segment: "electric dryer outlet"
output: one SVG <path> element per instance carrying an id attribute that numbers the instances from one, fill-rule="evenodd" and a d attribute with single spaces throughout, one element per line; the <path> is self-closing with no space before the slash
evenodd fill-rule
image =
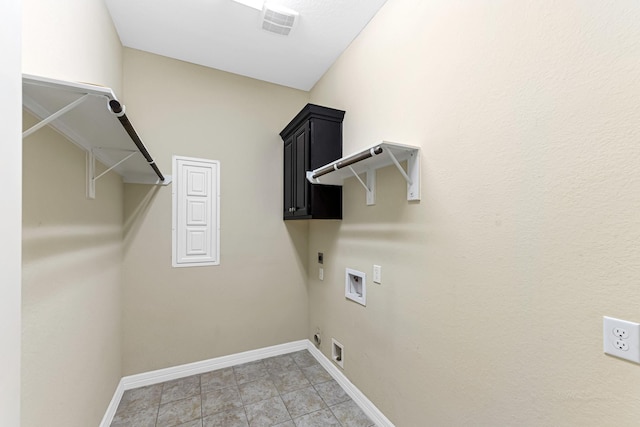
<path id="1" fill-rule="evenodd" d="M 603 339 L 604 353 L 628 360 L 636 363 L 640 363 L 640 324 L 632 322 L 605 316 L 603 319 Z"/>

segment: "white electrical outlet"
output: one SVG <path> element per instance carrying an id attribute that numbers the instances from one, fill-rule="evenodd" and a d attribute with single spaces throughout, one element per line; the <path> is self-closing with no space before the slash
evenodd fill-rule
<path id="1" fill-rule="evenodd" d="M 321 280 L 322 281 L 324 277 L 324 270 L 321 266 L 319 269 L 319 280 Z"/>
<path id="2" fill-rule="evenodd" d="M 640 324 L 610 317 L 603 317 L 603 337 L 604 353 L 635 362 L 640 364 Z"/>

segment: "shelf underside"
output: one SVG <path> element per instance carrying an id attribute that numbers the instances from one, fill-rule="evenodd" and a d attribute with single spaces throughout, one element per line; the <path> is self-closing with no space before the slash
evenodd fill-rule
<path id="1" fill-rule="evenodd" d="M 96 159 L 108 167 L 115 165 L 130 154 L 135 153 L 128 159 L 112 169 L 122 176 L 124 182 L 147 184 L 169 184 L 170 177 L 161 182 L 144 157 L 139 151 L 115 115 L 109 110 L 108 101 L 117 99 L 110 88 L 84 84 L 58 81 L 34 76 L 23 76 L 23 107 L 39 119 L 45 119 L 75 101 L 87 95 L 80 104 L 48 124 L 79 147 L 93 154 Z"/>

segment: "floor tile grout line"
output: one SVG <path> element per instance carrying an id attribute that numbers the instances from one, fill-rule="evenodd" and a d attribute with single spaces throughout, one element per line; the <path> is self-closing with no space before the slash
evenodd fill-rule
<path id="1" fill-rule="evenodd" d="M 284 404 L 285 408 L 289 414 L 292 422 L 296 424 L 294 420 L 313 413 L 326 409 L 330 408 L 329 407 L 322 397 L 318 392 L 313 383 L 307 376 L 304 372 L 303 367 L 299 364 L 291 357 L 293 361 L 295 366 L 301 371 L 305 379 L 309 382 L 309 386 L 303 387 L 299 389 L 289 391 L 285 393 L 278 391 L 280 397 Z M 291 414 L 283 398 L 283 394 L 287 394 L 310 387 L 311 387 L 318 395 L 326 407 L 320 409 L 303 414 L 298 417 L 294 418 Z M 339 420 L 335 419 L 342 425 Z"/>
<path id="2" fill-rule="evenodd" d="M 202 381 L 202 374 L 199 374 L 198 376 L 200 387 L 200 411 L 201 415 L 200 417 L 201 423 L 201 427 L 204 425 L 204 415 L 203 400 Z"/>
<path id="3" fill-rule="evenodd" d="M 333 415 L 334 417 L 338 422 L 341 427 L 345 427 L 344 426 L 338 417 L 335 413 L 331 408 L 330 406 L 329 409 Z M 335 404 L 334 406 L 336 406 Z"/>
<path id="4" fill-rule="evenodd" d="M 164 387 L 166 383 L 167 382 L 163 382 L 162 385 L 160 394 L 160 398 L 158 402 L 156 414 L 156 418 L 155 425 L 157 427 L 158 420 L 159 416 L 159 412 L 162 400 L 162 395 L 164 392 Z"/>
<path id="5" fill-rule="evenodd" d="M 289 418 L 294 424 L 295 426 L 295 421 L 294 423 L 293 418 L 289 410 L 289 409 L 282 398 L 281 394 L 280 396 L 279 396 L 282 403 L 285 408 L 286 411 L 290 418 Z M 288 420 L 283 421 L 284 422 Z"/>
<path id="6" fill-rule="evenodd" d="M 282 397 L 283 393 L 276 387 L 276 391 L 278 392 L 279 397 L 283 404 L 283 405 L 289 416 L 291 421 L 295 424 L 295 422 L 294 422 L 290 412 L 289 409 L 285 403 L 283 398 Z M 294 362 L 295 364 L 295 361 Z M 270 374 L 271 376 L 271 373 Z"/>
<path id="7" fill-rule="evenodd" d="M 236 370 L 232 369 L 233 377 L 233 381 L 236 388 L 237 391 L 238 389 L 238 394 L 240 398 L 240 402 L 242 402 L 242 409 L 245 415 L 245 418 L 247 422 L 247 425 L 250 426 L 249 418 L 245 404 L 240 393 L 240 386 L 237 381 L 237 379 L 235 375 L 235 371 Z M 203 425 L 204 427 L 204 423 L 203 421 Z"/>
<path id="8" fill-rule="evenodd" d="M 319 379 L 317 375 L 309 377 L 310 374 L 303 369 L 315 367 L 312 359 L 309 365 L 308 356 L 314 356 L 306 349 L 307 354 L 300 356 L 302 357 L 307 356 L 299 363 L 292 355 L 304 352 L 305 350 L 289 354 L 281 355 L 231 366 L 232 378 L 231 376 L 232 383 L 237 391 L 239 396 L 239 401 L 248 424 L 249 422 L 249 414 L 247 409 L 250 404 L 246 403 L 240 393 L 240 385 L 238 382 L 238 371 L 236 367 L 252 363 L 260 365 L 259 371 L 265 370 L 266 377 L 259 377 L 250 381 L 246 381 L 243 384 L 252 382 L 264 379 L 274 385 L 278 396 L 286 411 L 289 417 L 288 421 L 295 422 L 290 410 L 284 402 L 283 395 L 293 393 L 311 387 L 311 390 L 320 397 L 320 401 L 326 406 L 300 415 L 298 418 L 324 410 L 327 408 L 341 427 L 343 424 L 336 415 L 333 408 L 339 405 L 347 403 L 351 398 L 347 395 L 343 401 L 330 406 L 327 401 L 320 393 L 318 386 L 329 383 L 333 378 L 329 377 L 323 381 L 313 383 Z M 290 390 L 283 386 L 282 392 L 276 385 L 274 379 L 278 379 L 277 374 L 285 374 L 291 372 L 298 372 L 302 374 L 302 377 L 308 384 L 294 386 L 294 389 Z M 198 385 L 198 395 L 200 403 L 200 420 L 202 427 L 204 427 L 204 392 L 203 377 L 207 372 L 203 372 L 192 376 L 197 377 Z M 157 427 L 159 420 L 159 413 L 162 406 L 162 396 L 168 390 L 165 385 L 171 381 L 166 381 L 161 383 L 160 394 L 160 399 L 156 407 L 155 414 L 155 421 L 154 425 Z M 188 399 L 192 399 L 195 395 L 194 395 L 164 403 L 177 402 Z M 266 360 L 280 358 L 282 362 L 278 361 L 273 364 L 265 363 Z M 242 373 L 245 379 L 253 376 Z M 317 364 L 322 370 L 327 371 L 321 364 Z M 344 388 L 338 383 L 339 388 L 344 392 Z M 219 371 L 217 369 L 208 372 L 212 372 Z M 373 422 L 370 418 L 368 422 Z M 294 379 L 293 384 L 297 383 Z M 216 387 L 217 390 L 222 387 Z M 195 421 L 198 419 L 194 419 L 190 421 Z M 320 374 L 320 378 L 324 377 Z M 259 401 L 251 404 L 259 403 Z M 371 426 L 375 426 L 374 422 Z M 262 399 L 262 401 L 269 399 Z"/>

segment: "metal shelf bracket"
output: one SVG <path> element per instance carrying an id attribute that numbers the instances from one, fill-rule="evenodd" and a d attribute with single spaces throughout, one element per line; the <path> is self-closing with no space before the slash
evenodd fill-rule
<path id="1" fill-rule="evenodd" d="M 23 132 L 23 139 L 47 125 L 51 127 L 86 152 L 86 192 L 88 198 L 95 199 L 95 182 L 110 171 L 117 172 L 125 183 L 152 185 L 169 185 L 172 177 L 163 175 L 137 133 L 125 113 L 125 107 L 119 102 L 111 89 L 107 87 L 83 83 L 70 82 L 24 74 L 23 78 L 22 91 L 23 108 L 41 121 Z M 95 160 L 105 165 L 106 170 L 96 176 Z"/>
<path id="2" fill-rule="evenodd" d="M 354 176 L 366 190 L 366 205 L 375 205 L 376 175 L 376 170 L 394 164 L 407 183 L 407 201 L 420 201 L 420 172 L 419 147 L 411 146 L 384 141 L 383 142 L 349 156 L 344 157 L 307 173 L 308 181 L 315 184 L 336 185 L 342 185 L 344 179 Z M 407 161 L 407 170 L 405 170 L 399 162 Z M 366 172 L 366 183 L 359 176 Z M 380 154 L 387 152 L 386 156 Z"/>
<path id="3" fill-rule="evenodd" d="M 91 199 L 95 199 L 95 185 L 96 181 L 115 168 L 139 152 L 135 150 L 112 149 L 101 147 L 95 147 L 88 151 L 87 150 L 86 158 L 87 166 L 86 164 L 87 186 L 87 197 Z M 118 151 L 128 153 L 125 157 L 116 163 L 109 167 L 99 175 L 95 176 L 95 163 L 96 157 L 95 152 L 100 150 L 105 150 Z"/>
<path id="4" fill-rule="evenodd" d="M 370 169 L 366 171 L 366 185 L 355 170 L 351 166 L 347 166 L 353 175 L 364 188 L 366 193 L 366 205 L 375 205 L 375 192 L 376 174 L 375 170 Z"/>
<path id="5" fill-rule="evenodd" d="M 25 131 L 24 131 L 22 135 L 23 139 L 45 126 L 57 119 L 61 116 L 70 111 L 85 101 L 91 94 L 86 94 L 72 102 L 54 113 L 45 118 Z"/>

